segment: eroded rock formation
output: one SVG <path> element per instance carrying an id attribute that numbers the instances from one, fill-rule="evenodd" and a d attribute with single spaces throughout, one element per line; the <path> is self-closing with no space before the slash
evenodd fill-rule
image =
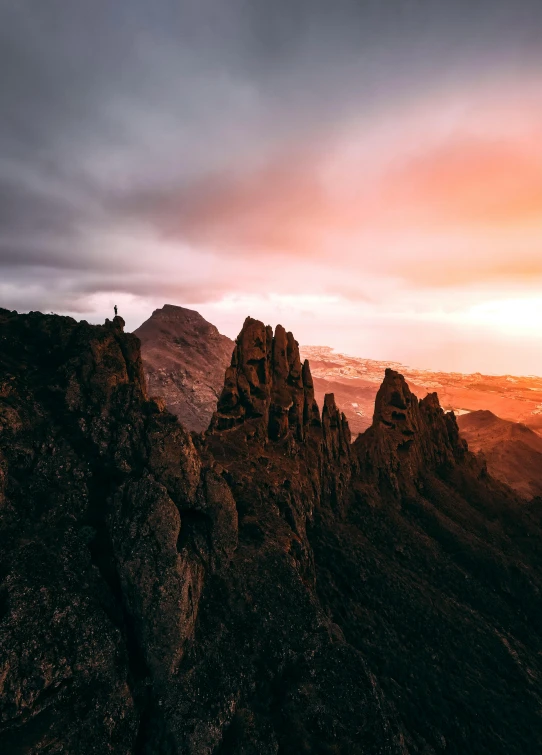
<path id="1" fill-rule="evenodd" d="M 437 394 L 433 393 L 420 400 L 412 393 L 402 375 L 390 369 L 386 369 L 384 379 L 376 397 L 373 422 L 370 428 L 356 439 L 355 448 L 362 463 L 366 478 L 390 488 L 397 495 L 412 488 L 424 470 L 450 467 L 467 459 L 467 444 L 460 437 L 454 413 L 444 413 L 439 404 Z M 473 465 L 474 459 L 469 455 L 468 463 Z"/>
<path id="2" fill-rule="evenodd" d="M 231 364 L 226 372 L 224 389 L 219 399 L 216 415 L 213 419 L 213 429 L 224 430 L 250 422 L 259 432 L 261 437 L 268 437 L 272 440 L 279 440 L 289 435 L 302 442 L 308 427 L 320 427 L 319 411 L 314 398 L 314 389 L 308 362 L 301 365 L 298 345 L 292 334 L 278 324 L 274 334 L 271 328 L 251 318 L 247 318 L 235 346 Z"/>
<path id="3" fill-rule="evenodd" d="M 2 752 L 133 752 L 137 741 L 143 742 L 149 712 L 158 702 L 158 689 L 166 700 L 188 643 L 192 641 L 205 570 L 229 558 L 237 545 L 236 507 L 227 484 L 198 456 L 190 436 L 175 419 L 147 397 L 137 337 L 124 334 L 121 317 L 102 327 L 37 313 L 23 316 L 0 311 L 0 422 L 3 468 L 3 484 L 0 537 L 2 557 L 1 702 Z"/>
<path id="4" fill-rule="evenodd" d="M 540 515 L 491 478 L 458 435 L 454 416 L 443 413 L 434 394 L 419 402 L 400 375 L 388 371 L 378 396 L 372 428 L 351 445 L 347 422 L 330 394 L 319 413 L 308 363 L 301 364 L 294 336 L 248 318 L 238 339 L 209 431 L 192 437 L 160 401 L 148 397 L 137 338 L 124 333 L 121 318 L 100 327 L 36 313 L 21 316 L 0 309 L 0 751 L 11 753 L 96 753 L 218 755 L 380 754 L 457 752 L 523 755 L 541 745 Z"/>
<path id="5" fill-rule="evenodd" d="M 147 397 L 137 337 L 124 334 L 121 318 L 100 328 L 62 317 L 0 312 L 2 503 L 0 529 L 2 560 L 0 652 L 1 670 L 0 746 L 3 752 L 185 753 L 311 751 L 327 742 L 350 751 L 396 753 L 402 750 L 398 728 L 360 654 L 349 648 L 322 610 L 314 594 L 314 564 L 305 530 L 319 493 L 320 440 L 306 458 L 299 438 L 317 418 L 305 367 L 306 391 L 296 345 L 281 330 L 267 367 L 269 378 L 251 376 L 254 400 L 262 395 L 262 416 L 271 436 L 279 436 L 284 448 L 248 447 L 245 432 L 241 454 L 233 430 L 222 447 L 220 431 L 195 448 L 191 437 L 161 403 Z M 217 444 L 219 461 L 224 461 L 230 442 L 235 462 L 226 469 L 214 460 L 210 448 Z M 246 332 L 241 343 L 252 343 L 243 374 L 260 354 Z M 287 446 L 289 459 L 283 469 L 280 459 Z"/>

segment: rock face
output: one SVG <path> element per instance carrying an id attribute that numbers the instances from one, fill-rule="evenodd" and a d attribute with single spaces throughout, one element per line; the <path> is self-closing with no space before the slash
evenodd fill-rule
<path id="1" fill-rule="evenodd" d="M 213 419 L 213 428 L 219 430 L 229 429 L 249 421 L 260 431 L 260 437 L 268 437 L 272 440 L 278 440 L 290 434 L 299 441 L 305 438 L 307 428 L 320 426 L 319 412 L 314 397 L 314 390 L 308 361 L 301 365 L 298 345 L 292 334 L 279 325 L 273 335 L 272 328 L 248 317 L 235 346 L 231 363 L 226 372 L 225 385 L 219 400 L 216 414 Z"/>
<path id="2" fill-rule="evenodd" d="M 468 451 L 466 442 L 460 437 L 454 414 L 442 412 L 435 393 L 418 402 L 401 375 L 389 369 L 378 393 L 372 427 L 355 441 L 350 450 L 356 467 L 340 517 L 324 503 L 317 510 L 310 534 L 316 566 L 316 587 L 322 604 L 342 630 L 347 641 L 363 653 L 384 691 L 385 699 L 394 704 L 404 728 L 405 744 L 409 752 L 522 753 L 542 743 L 542 717 L 538 706 L 542 668 L 539 654 L 542 647 L 540 597 L 542 578 L 540 512 L 538 506 L 526 507 L 511 491 L 488 476 L 485 464 Z"/>
<path id="3" fill-rule="evenodd" d="M 440 407 L 436 393 L 429 394 L 420 401 L 410 390 L 402 375 L 388 368 L 385 372 L 385 378 L 377 394 L 372 426 L 356 440 L 356 448 L 367 478 L 377 483 L 389 486 L 395 494 L 413 486 L 424 468 L 439 469 L 449 467 L 464 460 L 467 452 L 467 444 L 460 438 L 454 413 L 445 414 Z"/>
<path id="4" fill-rule="evenodd" d="M 234 431 L 228 434 L 234 459 L 230 469 L 218 465 L 201 439 L 199 451 L 176 418 L 147 396 L 137 337 L 123 334 L 121 318 L 100 327 L 36 313 L 22 316 L 2 310 L 0 314 L 0 543 L 2 552 L 0 598 L 0 751 L 8 753 L 209 753 L 222 752 L 295 753 L 333 746 L 343 752 L 402 753 L 399 729 L 361 655 L 348 646 L 319 604 L 314 589 L 314 564 L 305 526 L 318 497 L 319 472 L 308 469 L 308 459 L 321 467 L 322 439 L 316 439 L 306 457 L 301 445 L 294 451 L 302 411 L 275 449 L 266 449 L 267 439 L 249 448 L 244 432 L 240 456 Z M 281 405 L 279 385 L 286 367 L 273 362 L 273 405 Z M 248 479 L 258 466 L 264 470 L 256 500 Z M 217 433 L 209 438 L 225 460 L 228 446 Z"/>
<path id="5" fill-rule="evenodd" d="M 0 748 L 3 752 L 106 752 L 131 753 L 145 749 L 155 707 L 175 693 L 172 683 L 193 637 L 205 570 L 228 560 L 237 544 L 237 512 L 228 486 L 198 455 L 188 434 L 172 415 L 147 398 L 138 338 L 123 334 L 121 317 L 101 327 L 36 313 L 22 316 L 0 310 L 0 426 L 2 470 L 0 536 L 2 562 L 0 652 L 1 665 Z"/>
<path id="6" fill-rule="evenodd" d="M 301 753 L 384 755 L 449 752 L 515 755 L 538 751 L 542 744 L 540 681 L 542 675 L 540 513 L 490 477 L 459 436 L 454 416 L 443 414 L 434 395 L 419 402 L 399 374 L 389 371 L 379 392 L 372 428 L 351 445 L 348 424 L 329 394 L 320 417 L 308 363 L 301 364 L 294 336 L 248 318 L 238 338 L 217 409 L 206 435 L 191 436 L 161 402 L 148 399 L 137 337 L 123 334 L 121 318 L 100 327 L 55 316 L 0 314 L 0 751 L 11 753 L 125 753 L 129 755 L 297 755 Z"/>
<path id="7" fill-rule="evenodd" d="M 178 417 L 186 429 L 201 432 L 207 429 L 224 383 L 224 373 L 230 362 L 234 344 L 229 338 L 220 334 L 216 327 L 205 320 L 198 312 L 181 307 L 166 304 L 160 309 L 154 311 L 151 317 L 135 331 L 135 335 L 140 339 L 144 370 L 150 395 L 164 400 L 167 409 Z"/>
<path id="8" fill-rule="evenodd" d="M 470 449 L 476 453 L 482 453 L 487 463 L 488 470 L 491 475 L 514 489 L 522 498 L 529 500 L 537 496 L 542 498 L 542 438 L 524 424 L 501 419 L 491 412 L 480 410 L 463 415 L 457 419 L 461 435 L 467 440 Z"/>

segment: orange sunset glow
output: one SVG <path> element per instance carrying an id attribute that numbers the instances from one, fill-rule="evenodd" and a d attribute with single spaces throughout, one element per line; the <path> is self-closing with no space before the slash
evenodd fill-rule
<path id="1" fill-rule="evenodd" d="M 206 273 L 238 284 L 214 303 L 196 302 L 198 307 L 233 336 L 243 311 L 255 312 L 265 319 L 288 319 L 306 342 L 325 341 L 351 353 L 419 362 L 419 366 L 448 369 L 510 371 L 502 350 L 505 343 L 521 372 L 542 371 L 540 288 L 542 277 L 542 89 L 531 83 L 522 95 L 494 91 L 487 85 L 469 93 L 443 95 L 405 111 L 349 123 L 326 133 L 315 133 L 313 141 L 273 154 L 264 164 L 245 172 L 209 177 L 189 196 L 180 193 L 168 198 L 161 221 L 163 233 L 155 251 L 166 255 L 182 234 L 183 243 L 205 249 L 209 261 Z M 424 332 L 422 343 L 411 343 L 422 327 Z"/>
<path id="2" fill-rule="evenodd" d="M 451 8 L 424 14 L 422 26 L 377 14 L 371 21 L 379 31 L 378 41 L 368 31 L 364 48 L 339 23 L 340 45 L 327 25 L 308 26 L 282 60 L 262 61 L 250 45 L 253 29 L 225 39 L 216 61 L 202 58 L 187 40 L 190 76 L 172 79 L 178 53 L 161 42 L 130 52 L 133 69 L 121 99 L 101 71 L 87 94 L 89 105 L 99 92 L 101 119 L 88 131 L 67 116 L 49 138 L 48 155 L 62 155 L 54 169 L 38 157 L 31 163 L 23 148 L 3 163 L 11 197 L 19 191 L 28 214 L 12 213 L 4 232 L 5 275 L 0 282 L 0 293 L 9 306 L 60 310 L 93 321 L 116 300 L 133 328 L 165 301 L 195 308 L 233 338 L 247 314 L 289 327 L 303 343 L 322 343 L 362 356 L 445 370 L 542 373 L 542 332 L 539 313 L 542 290 L 542 83 L 528 15 L 504 5 L 488 26 L 487 15 L 472 13 L 469 30 Z M 22 82 L 21 113 L 35 106 L 27 103 L 30 84 Z M 58 50 L 42 65 L 57 69 L 64 61 Z M 82 112 L 88 103 L 78 90 Z"/>

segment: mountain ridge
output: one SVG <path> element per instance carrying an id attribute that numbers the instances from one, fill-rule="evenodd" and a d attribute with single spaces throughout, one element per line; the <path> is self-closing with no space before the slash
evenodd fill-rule
<path id="1" fill-rule="evenodd" d="M 442 410 L 435 394 L 418 401 L 401 374 L 389 369 L 380 387 L 371 429 L 351 443 L 347 420 L 330 394 L 318 410 L 309 363 L 303 363 L 293 334 L 248 318 L 239 334 L 212 422 L 205 433 L 191 434 L 147 391 L 138 338 L 124 332 L 121 317 L 101 327 L 36 313 L 22 316 L 0 309 L 0 545 L 0 657 L 7 660 L 0 703 L 0 745 L 6 751 L 187 755 L 338 753 L 342 755 L 399 755 L 447 751 L 475 755 L 523 755 L 542 744 L 539 682 L 542 676 L 540 512 L 487 474 L 487 468 L 460 437 L 455 416 Z"/>

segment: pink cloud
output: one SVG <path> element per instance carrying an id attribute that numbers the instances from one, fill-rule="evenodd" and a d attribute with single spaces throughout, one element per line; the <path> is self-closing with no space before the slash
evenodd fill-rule
<path id="1" fill-rule="evenodd" d="M 443 104 L 435 101 L 433 113 L 428 102 L 392 125 L 386 138 L 381 139 L 376 122 L 359 131 L 359 151 L 348 161 L 344 141 L 355 141 L 354 131 L 344 130 L 306 139 L 304 145 L 292 145 L 258 168 L 216 175 L 168 195 L 158 216 L 162 234 L 169 240 L 178 239 L 222 257 L 244 258 L 246 265 L 273 264 L 270 259 L 305 260 L 323 268 L 342 264 L 349 273 L 387 275 L 418 286 L 449 286 L 491 280 L 526 280 L 542 276 L 542 152 L 542 120 L 536 97 L 515 98 L 505 91 L 496 103 L 450 116 L 450 124 L 440 114 Z M 510 108 L 504 107 L 510 95 Z"/>

